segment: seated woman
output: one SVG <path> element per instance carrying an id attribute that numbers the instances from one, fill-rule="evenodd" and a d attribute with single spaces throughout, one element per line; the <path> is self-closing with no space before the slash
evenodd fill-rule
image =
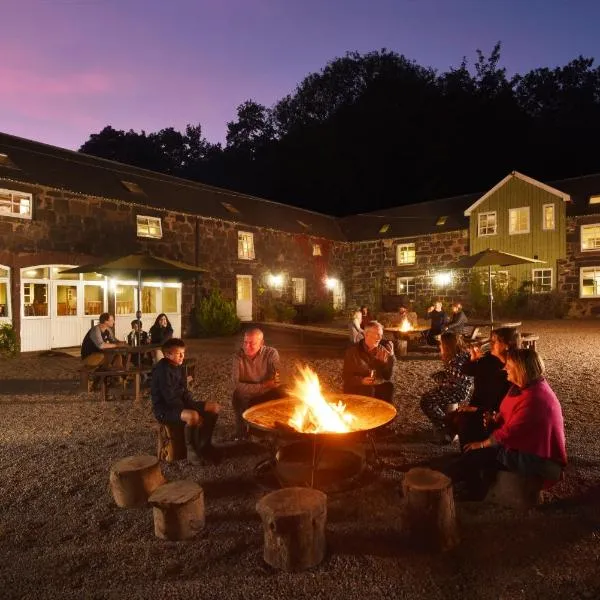
<path id="1" fill-rule="evenodd" d="M 354 312 L 351 320 L 349 324 L 350 340 L 352 344 L 358 343 L 360 341 L 364 338 L 364 332 L 362 328 L 361 329 L 362 312 L 359 310 Z"/>
<path id="2" fill-rule="evenodd" d="M 433 389 L 424 393 L 420 402 L 421 409 L 433 424 L 437 431 L 441 443 L 450 443 L 454 438 L 454 433 L 448 429 L 445 423 L 445 418 L 448 407 L 453 404 L 465 404 L 469 399 L 473 389 L 473 379 L 463 373 L 464 365 L 469 361 L 469 356 L 461 337 L 452 332 L 443 332 L 441 336 L 441 357 L 444 364 L 444 370 L 433 374 L 434 379 L 438 385 Z"/>
<path id="3" fill-rule="evenodd" d="M 519 347 L 520 336 L 517 329 L 512 327 L 504 327 L 492 331 L 490 339 L 490 351 L 482 355 L 480 346 L 472 346 L 470 350 L 470 360 L 465 363 L 462 368 L 462 374 L 473 377 L 474 383 L 473 395 L 468 405 L 459 406 L 458 410 L 448 414 L 445 421 L 449 431 L 459 435 L 461 449 L 468 443 L 485 439 L 489 432 L 484 426 L 484 413 L 498 411 L 500 404 L 510 387 L 504 367 L 508 351 Z"/>
<path id="4" fill-rule="evenodd" d="M 173 337 L 173 329 L 165 313 L 161 313 L 157 317 L 149 332 L 152 345 L 153 344 L 160 344 L 161 346 L 169 339 Z M 155 349 L 153 352 L 153 359 L 155 364 L 162 359 L 164 355 L 161 349 Z"/>
<path id="5" fill-rule="evenodd" d="M 504 470 L 516 472 L 526 476 L 535 476 L 544 480 L 547 487 L 560 479 L 567 462 L 563 416 L 559 401 L 544 377 L 544 362 L 534 349 L 510 349 L 507 356 L 506 369 L 509 382 L 513 384 L 500 406 L 500 411 L 492 416 L 494 429 L 489 437 L 482 441 L 471 442 L 465 446 L 465 451 L 457 461 L 444 470 L 455 481 L 466 481 L 469 485 L 471 494 L 481 499 L 487 490 L 487 484 L 482 475 Z"/>

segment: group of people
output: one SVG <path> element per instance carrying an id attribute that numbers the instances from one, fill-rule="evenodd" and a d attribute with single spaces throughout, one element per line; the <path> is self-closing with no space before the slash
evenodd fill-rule
<path id="1" fill-rule="evenodd" d="M 450 443 L 458 436 L 461 452 L 459 458 L 446 468 L 452 479 L 465 481 L 477 495 L 489 484 L 481 474 L 503 469 L 536 476 L 550 483 L 559 480 L 567 461 L 563 418 L 559 401 L 546 380 L 543 360 L 534 349 L 520 349 L 518 330 L 504 326 L 491 332 L 489 352 L 483 353 L 478 345 L 467 347 L 458 329 L 450 320 L 439 335 L 443 369 L 433 374 L 434 387 L 422 394 L 420 406 L 433 425 L 439 442 Z M 220 407 L 216 402 L 197 401 L 189 390 L 182 366 L 185 356 L 185 342 L 172 336 L 172 328 L 162 345 L 162 355 L 153 369 L 151 390 L 154 415 L 160 423 L 184 424 L 188 458 L 192 462 L 217 462 L 221 455 L 211 442 Z M 233 405 L 236 438 L 244 439 L 248 433 L 243 414 L 246 409 L 257 404 L 286 396 L 288 391 L 279 378 L 280 358 L 276 349 L 265 345 L 263 332 L 256 327 L 245 332 L 241 349 L 234 354 L 232 365 Z M 392 343 L 383 339 L 383 327 L 378 321 L 364 319 L 360 324 L 361 336 L 347 350 L 344 357 L 342 377 L 344 393 L 364 395 L 392 402 L 394 395 L 393 373 L 397 363 Z M 82 345 L 82 357 L 87 364 L 101 365 L 110 354 L 103 351 L 119 344 L 110 331 L 115 322 L 112 315 L 102 314 L 98 325 L 89 331 Z M 464 323 L 460 303 L 453 304 L 454 324 Z M 162 314 L 155 325 L 168 330 Z M 442 307 L 434 305 L 431 312 L 440 312 Z"/>

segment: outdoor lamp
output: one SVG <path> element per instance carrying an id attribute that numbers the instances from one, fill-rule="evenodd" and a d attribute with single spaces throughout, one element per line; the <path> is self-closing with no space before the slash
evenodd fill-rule
<path id="1" fill-rule="evenodd" d="M 275 274 L 270 274 L 268 280 L 269 285 L 272 287 L 278 288 L 282 287 L 283 283 L 283 275 L 281 274 L 273 275 Z"/>
<path id="2" fill-rule="evenodd" d="M 440 272 L 435 275 L 433 279 L 435 284 L 440 287 L 445 286 L 451 283 L 452 279 L 452 276 L 450 272 Z"/>
<path id="3" fill-rule="evenodd" d="M 337 283 L 337 279 L 333 278 L 327 278 L 325 282 L 327 289 L 332 290 L 334 289 L 338 282 Z"/>

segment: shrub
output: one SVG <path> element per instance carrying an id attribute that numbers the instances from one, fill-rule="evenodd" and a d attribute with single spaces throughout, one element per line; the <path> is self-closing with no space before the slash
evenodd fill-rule
<path id="1" fill-rule="evenodd" d="M 302 322 L 311 323 L 332 322 L 335 315 L 335 311 L 330 303 L 326 301 L 322 301 L 315 304 L 307 306 L 302 315 Z"/>
<path id="2" fill-rule="evenodd" d="M 218 290 L 215 289 L 211 291 L 210 295 L 202 299 L 195 311 L 195 320 L 198 328 L 198 332 L 201 337 L 222 336 L 230 335 L 236 333 L 240 328 L 240 321 L 236 313 L 234 303 L 223 298 Z"/>
<path id="3" fill-rule="evenodd" d="M 15 357 L 19 352 L 19 343 L 17 338 L 17 334 L 11 324 L 7 323 L 0 325 L 0 355 L 7 357 Z"/>

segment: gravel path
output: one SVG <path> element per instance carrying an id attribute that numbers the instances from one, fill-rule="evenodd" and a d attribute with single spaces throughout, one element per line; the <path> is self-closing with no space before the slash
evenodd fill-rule
<path id="1" fill-rule="evenodd" d="M 167 479 L 192 478 L 205 489 L 207 527 L 196 539 L 181 544 L 154 538 L 151 509 L 127 510 L 116 508 L 108 490 L 108 470 L 113 462 L 125 456 L 155 452 L 156 436 L 148 400 L 140 406 L 121 400 L 102 403 L 95 394 L 79 394 L 75 377 L 79 361 L 69 356 L 28 356 L 0 362 L 0 598 L 244 598 L 386 598 L 600 598 L 600 396 L 597 383 L 600 364 L 600 322 L 529 322 L 524 329 L 540 334 L 539 348 L 546 361 L 549 381 L 562 402 L 567 431 L 570 463 L 566 479 L 545 496 L 546 503 L 526 516 L 481 503 L 458 503 L 462 544 L 445 555 L 426 555 L 413 552 L 405 542 L 399 481 L 406 466 L 451 451 L 430 443 L 430 429 L 417 404 L 439 362 L 434 355 L 413 356 L 399 364 L 396 374 L 398 417 L 394 425 L 397 435 L 381 440 L 380 449 L 388 467 L 381 476 L 361 488 L 328 496 L 328 553 L 322 565 L 308 572 L 293 575 L 275 572 L 262 562 L 262 528 L 254 507 L 266 490 L 253 478 L 253 467 L 263 456 L 258 446 L 235 447 L 230 458 L 218 467 L 194 467 L 182 462 L 163 466 Z M 224 405 L 215 437 L 222 442 L 231 438 L 233 417 L 229 405 L 230 357 L 237 340 L 190 341 L 188 353 L 202 363 L 194 388 L 202 399 L 217 399 Z M 326 389 L 340 389 L 341 352 L 338 344 L 297 346 L 292 335 L 278 335 L 275 340 L 282 356 L 282 378 L 292 372 L 298 360 L 317 370 Z"/>

